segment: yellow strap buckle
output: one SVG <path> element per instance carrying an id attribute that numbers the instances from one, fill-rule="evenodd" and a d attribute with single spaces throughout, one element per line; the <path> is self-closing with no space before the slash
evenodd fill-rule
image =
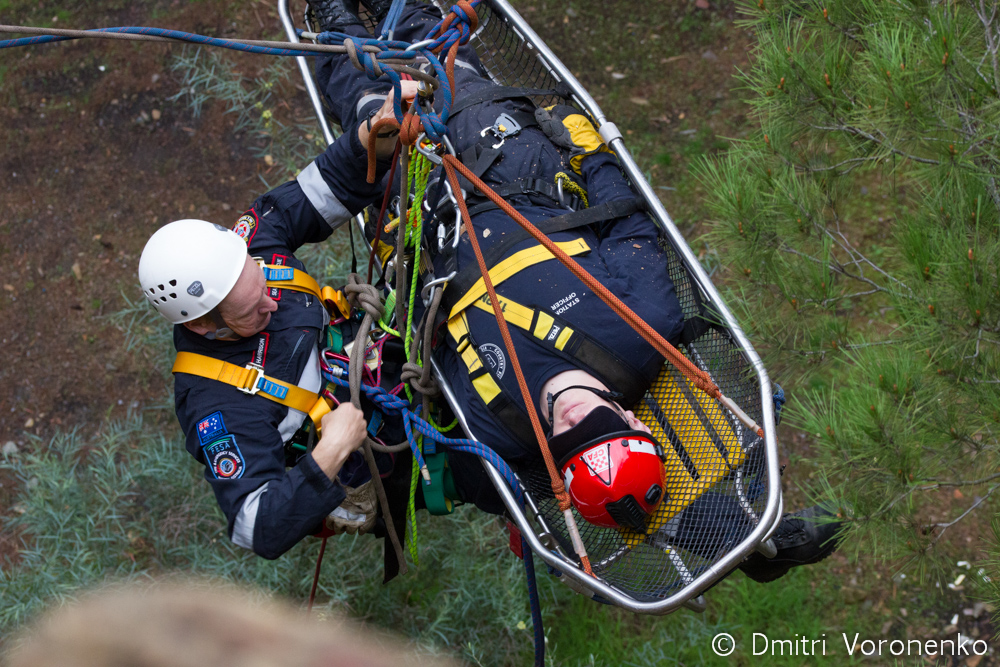
<path id="1" fill-rule="evenodd" d="M 263 375 L 263 366 L 251 362 L 244 367 L 248 372 L 247 377 L 250 381 L 245 381 L 240 385 L 236 387 L 239 391 L 249 395 L 253 395 L 259 392 L 262 384 L 260 381 Z"/>

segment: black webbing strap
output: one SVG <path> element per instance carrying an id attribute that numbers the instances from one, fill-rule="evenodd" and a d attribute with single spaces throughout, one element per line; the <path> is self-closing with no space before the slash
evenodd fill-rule
<path id="1" fill-rule="evenodd" d="M 574 211 L 582 207 L 583 202 L 576 195 L 564 191 L 562 202 L 560 199 L 559 190 L 556 184 L 535 178 L 521 178 L 494 188 L 494 192 L 500 197 L 508 201 L 512 196 L 525 195 L 529 197 L 544 197 L 547 201 L 541 205 L 552 205 L 558 207 L 566 207 Z M 480 201 L 468 207 L 470 217 L 499 207 L 490 200 L 481 201 L 484 197 L 477 194 L 473 194 L 467 197 L 467 203 Z"/>
<path id="2" fill-rule="evenodd" d="M 470 95 L 461 97 L 454 102 L 450 111 L 449 120 L 461 112 L 473 106 L 484 103 L 509 99 L 525 98 L 530 101 L 530 97 L 555 96 L 568 100 L 572 94 L 572 90 L 567 84 L 560 82 L 552 89 L 540 89 L 499 86 L 490 86 Z"/>
<path id="3" fill-rule="evenodd" d="M 546 219 L 536 223 L 536 227 L 546 235 L 567 231 L 584 226 L 631 215 L 643 208 L 641 199 L 625 199 L 607 202 L 585 209 Z M 442 298 L 442 309 L 447 313 L 454 305 L 481 277 L 478 264 L 470 264 L 459 271 L 455 277 L 447 285 Z M 519 229 L 513 233 L 506 235 L 491 246 L 483 256 L 488 269 L 496 265 L 512 247 L 531 237 L 525 229 Z"/>

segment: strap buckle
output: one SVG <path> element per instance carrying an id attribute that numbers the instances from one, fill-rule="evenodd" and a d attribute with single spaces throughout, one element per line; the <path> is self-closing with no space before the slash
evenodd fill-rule
<path id="1" fill-rule="evenodd" d="M 251 362 L 244 367 L 249 371 L 256 371 L 251 375 L 252 379 L 243 386 L 237 386 L 238 390 L 248 395 L 253 395 L 259 392 L 263 383 L 263 367 L 259 364 Z"/>
<path id="2" fill-rule="evenodd" d="M 492 148 L 496 149 L 500 148 L 508 137 L 518 134 L 522 129 L 521 125 L 512 117 L 506 113 L 501 113 L 494 122 L 492 126 L 483 129 L 480 136 L 485 137 L 487 132 L 491 132 L 499 142 L 493 145 Z"/>

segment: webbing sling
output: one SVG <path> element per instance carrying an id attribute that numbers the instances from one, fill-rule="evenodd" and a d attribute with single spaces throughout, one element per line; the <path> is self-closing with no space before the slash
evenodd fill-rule
<path id="1" fill-rule="evenodd" d="M 580 227 L 630 215 L 641 209 L 640 203 L 636 198 L 606 202 L 589 208 L 542 220 L 536 225 L 545 235 L 572 230 Z M 477 281 L 482 281 L 477 264 L 470 264 L 458 272 L 450 282 L 442 297 L 442 304 L 447 308 L 461 295 L 466 294 Z M 529 233 L 522 229 L 518 229 L 494 243 L 484 254 L 486 265 L 491 268 L 515 245 L 529 238 Z"/>

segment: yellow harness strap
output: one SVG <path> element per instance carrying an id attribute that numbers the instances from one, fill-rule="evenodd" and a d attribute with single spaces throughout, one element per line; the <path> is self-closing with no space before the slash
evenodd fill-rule
<path id="1" fill-rule="evenodd" d="M 492 268 L 488 272 L 493 284 L 497 286 L 520 271 L 541 262 L 555 258 L 543 245 L 536 245 L 515 253 Z M 449 320 L 455 317 L 479 298 L 486 294 L 485 281 L 481 277 L 456 303 L 449 314 Z M 576 239 L 571 241 L 559 242 L 555 244 L 570 256 L 576 256 L 591 251 L 584 239 Z"/>
<path id="2" fill-rule="evenodd" d="M 178 352 L 171 373 L 184 373 L 214 380 L 236 387 L 240 391 L 249 395 L 258 395 L 285 406 L 310 414 L 317 408 L 317 401 L 326 405 L 325 401 L 314 393 L 292 384 L 264 375 L 262 367 L 252 364 L 243 367 L 200 354 L 187 352 Z"/>
<path id="3" fill-rule="evenodd" d="M 320 287 L 317 281 L 304 271 L 285 266 L 261 264 L 268 287 L 298 291 L 310 294 L 321 302 L 332 315 L 335 309 L 344 317 L 349 317 L 351 310 L 346 298 L 343 293 L 328 286 Z"/>
<path id="4" fill-rule="evenodd" d="M 477 350 L 471 343 L 465 309 L 472 305 L 492 314 L 489 297 L 486 293 L 484 281 L 480 278 L 457 302 L 448 321 L 448 331 L 457 344 L 457 353 L 467 368 L 472 385 L 488 408 L 495 411 L 498 407 L 497 399 L 502 397 L 502 390 L 490 372 L 484 366 Z M 562 350 L 575 333 L 571 328 L 557 326 L 554 319 L 546 313 L 522 305 L 498 295 L 504 318 L 507 322 Z M 514 275 L 521 270 L 554 257 L 547 249 L 539 245 L 518 252 L 494 267 L 489 273 L 495 285 Z M 582 239 L 557 243 L 570 256 L 584 254 L 591 249 Z M 521 412 L 512 404 L 503 401 L 505 410 L 518 410 L 516 414 L 507 415 L 497 414 L 504 422 L 510 424 Z"/>

